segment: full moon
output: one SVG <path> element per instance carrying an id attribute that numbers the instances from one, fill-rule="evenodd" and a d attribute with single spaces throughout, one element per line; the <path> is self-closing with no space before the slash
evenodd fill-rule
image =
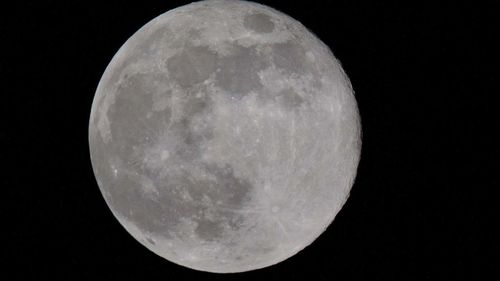
<path id="1" fill-rule="evenodd" d="M 120 224 L 147 249 L 172 262 L 196 270 L 221 273 L 250 271 L 276 264 L 292 256 L 310 244 L 330 225 L 348 197 L 355 178 L 361 150 L 361 126 L 357 105 L 351 85 L 340 64 L 328 47 L 296 20 L 272 8 L 251 2 L 228 0 L 209 0 L 189 4 L 166 12 L 146 24 L 128 39 L 111 60 L 98 85 L 92 105 L 89 126 L 90 156 L 96 179 L 105 201 Z"/>

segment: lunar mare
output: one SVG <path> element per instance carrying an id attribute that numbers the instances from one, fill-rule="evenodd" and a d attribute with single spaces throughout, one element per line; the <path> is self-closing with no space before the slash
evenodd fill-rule
<path id="1" fill-rule="evenodd" d="M 142 27 L 120 48 L 106 69 L 97 88 L 92 107 L 89 128 L 90 155 L 95 175 L 104 198 L 114 215 L 130 234 L 151 251 L 172 262 L 197 270 L 222 273 L 247 271 L 273 265 L 290 257 L 311 243 L 326 229 L 347 199 L 355 177 L 361 149 L 361 130 L 359 114 L 350 82 L 329 48 L 297 21 L 274 9 L 253 2 L 210 0 L 190 4 L 164 13 Z"/>

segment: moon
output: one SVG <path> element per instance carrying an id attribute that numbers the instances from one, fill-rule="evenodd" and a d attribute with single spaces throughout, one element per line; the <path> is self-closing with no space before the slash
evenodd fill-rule
<path id="1" fill-rule="evenodd" d="M 286 260 L 310 244 L 330 225 L 348 197 L 355 178 L 361 150 L 361 128 L 358 110 L 352 87 L 340 64 L 328 47 L 296 20 L 272 8 L 251 2 L 224 0 L 209 0 L 189 4 L 166 12 L 146 24 L 128 39 L 111 60 L 98 84 L 91 110 L 89 126 L 89 146 L 92 165 L 98 185 L 107 204 L 118 221 L 131 235 L 148 249 L 171 262 L 196 270 L 221 273 L 242 272 L 266 267 Z"/>

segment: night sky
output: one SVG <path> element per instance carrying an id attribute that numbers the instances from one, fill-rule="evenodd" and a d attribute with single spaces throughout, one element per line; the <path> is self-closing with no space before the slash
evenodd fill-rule
<path id="1" fill-rule="evenodd" d="M 130 236 L 112 215 L 101 194 L 92 171 L 88 142 L 88 121 L 94 93 L 103 72 L 117 50 L 140 27 L 162 13 L 192 1 L 20 1 L 0 8 L 0 76 L 2 87 L 0 104 L 1 186 L 4 190 L 0 212 L 2 220 L 1 274 L 8 280 L 48 278 L 70 280 L 444 280 L 460 280 L 469 277 L 482 280 L 498 269 L 499 237 L 492 229 L 498 224 L 498 200 L 492 193 L 498 182 L 488 164 L 497 160 L 498 145 L 490 135 L 499 129 L 498 124 L 486 124 L 497 119 L 493 97 L 499 93 L 494 84 L 499 80 L 498 67 L 493 67 L 492 51 L 499 52 L 492 45 L 500 31 L 493 21 L 499 12 L 494 8 L 456 1 L 411 1 L 327 1 L 280 1 L 256 1 L 286 13 L 302 23 L 330 47 L 351 80 L 362 118 L 363 145 L 357 177 L 349 199 L 328 229 L 311 245 L 296 255 L 276 265 L 252 272 L 224 275 L 195 271 L 169 262 L 149 251 Z"/>

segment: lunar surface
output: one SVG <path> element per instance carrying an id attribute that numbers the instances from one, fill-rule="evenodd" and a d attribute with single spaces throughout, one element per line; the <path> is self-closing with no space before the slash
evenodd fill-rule
<path id="1" fill-rule="evenodd" d="M 105 200 L 115 217 L 133 237 L 154 253 L 174 263 L 197 270 L 222 273 L 247 271 L 273 265 L 290 257 L 311 243 L 328 227 L 347 199 L 356 174 L 361 145 L 361 127 L 357 106 L 350 82 L 329 48 L 297 21 L 274 9 L 253 2 L 210 0 L 190 4 L 167 12 L 150 21 L 128 39 L 115 55 L 102 76 L 93 101 L 89 127 L 90 155 L 96 179 Z"/>

